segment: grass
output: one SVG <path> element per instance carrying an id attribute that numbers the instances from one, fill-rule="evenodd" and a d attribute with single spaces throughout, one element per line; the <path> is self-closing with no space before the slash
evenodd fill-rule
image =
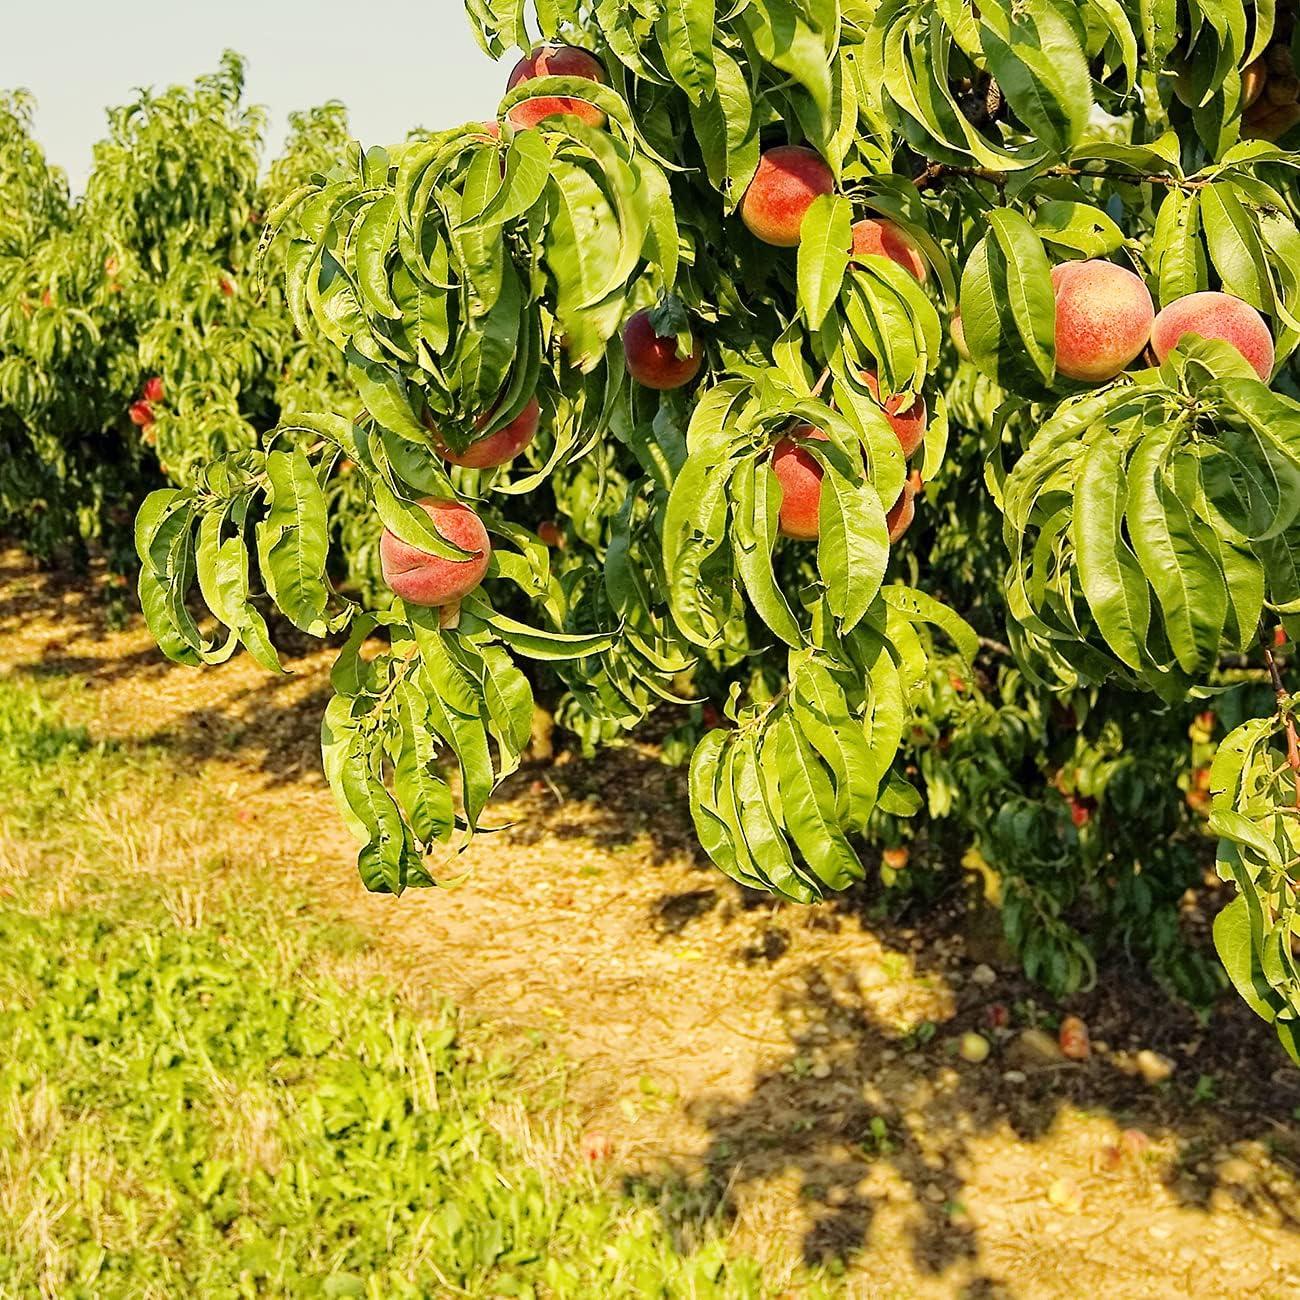
<path id="1" fill-rule="evenodd" d="M 318 917 L 263 864 L 232 860 L 193 774 L 174 774 L 162 755 L 102 744 L 73 722 L 75 682 L 51 695 L 18 678 L 0 679 L 0 819 L 0 1263 L 0 1295 L 66 1297 L 767 1296 L 778 1283 L 728 1246 L 724 1224 L 694 1214 L 684 1190 L 652 1193 L 580 1162 L 576 1121 L 564 1102 L 565 1063 L 514 1043 L 509 1050 L 443 1000 L 395 978 L 363 934 Z M 806 1297 L 823 1293 L 815 1277 L 780 1278 Z"/>

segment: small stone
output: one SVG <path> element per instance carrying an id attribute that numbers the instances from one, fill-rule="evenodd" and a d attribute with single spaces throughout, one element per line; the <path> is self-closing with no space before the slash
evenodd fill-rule
<path id="1" fill-rule="evenodd" d="M 1024 1084 L 1027 1080 L 1027 1076 L 1023 1071 L 1013 1069 L 1003 1073 L 1002 1077 L 1005 1082 L 1016 1084 Z"/>
<path id="2" fill-rule="evenodd" d="M 924 1193 L 926 1200 L 935 1205 L 944 1203 L 947 1199 L 947 1195 L 941 1186 L 936 1183 L 931 1183 L 926 1186 Z"/>
<path id="3" fill-rule="evenodd" d="M 986 1060 L 989 1055 L 990 1047 L 987 1039 L 975 1032 L 968 1032 L 961 1037 L 958 1043 L 958 1052 L 962 1059 L 972 1064 L 979 1064 Z"/>
<path id="4" fill-rule="evenodd" d="M 1051 1204 L 1065 1213 L 1076 1213 L 1082 1208 L 1083 1200 L 1082 1194 L 1076 1183 L 1067 1178 L 1058 1178 L 1048 1187 L 1047 1198 Z"/>
<path id="5" fill-rule="evenodd" d="M 880 1054 L 879 1059 L 883 1062 L 887 1063 L 896 1060 L 898 1055 L 897 1051 L 890 1049 L 883 1049 Z"/>
<path id="6" fill-rule="evenodd" d="M 996 981 L 996 975 L 992 968 L 986 964 L 982 963 L 973 968 L 970 978 L 975 984 L 986 987 L 992 986 Z"/>
<path id="7" fill-rule="evenodd" d="M 819 1080 L 827 1078 L 831 1075 L 832 1071 L 831 1066 L 824 1061 L 816 1063 L 812 1068 L 811 1073 L 812 1077 Z"/>
<path id="8" fill-rule="evenodd" d="M 1136 1054 L 1135 1062 L 1138 1072 L 1147 1084 L 1154 1085 L 1165 1082 L 1172 1076 L 1176 1065 L 1168 1058 L 1148 1049 L 1144 1049 Z"/>
<path id="9" fill-rule="evenodd" d="M 1007 1051 L 1007 1058 L 1017 1066 L 1026 1067 L 1043 1067 L 1058 1064 L 1064 1059 L 1060 1046 L 1052 1036 L 1041 1030 L 1031 1028 L 1022 1031 Z"/>
<path id="10" fill-rule="evenodd" d="M 1229 1185 L 1245 1185 L 1252 1181 L 1254 1174 L 1254 1170 L 1251 1164 L 1241 1157 L 1230 1157 L 1218 1165 L 1216 1172 L 1221 1183 Z"/>

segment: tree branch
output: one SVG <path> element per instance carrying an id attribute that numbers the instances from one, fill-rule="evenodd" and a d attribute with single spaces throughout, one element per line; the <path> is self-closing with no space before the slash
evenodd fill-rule
<path id="1" fill-rule="evenodd" d="M 1051 177 L 1107 179 L 1118 183 L 1135 185 L 1152 184 L 1162 185 L 1168 188 L 1195 191 L 1205 187 L 1208 181 L 1178 177 L 1165 173 L 1132 173 L 1102 168 L 1082 168 L 1063 164 L 1046 169 L 1041 175 Z M 918 190 L 939 188 L 948 177 L 958 177 L 990 183 L 1000 189 L 1007 185 L 1013 174 L 983 167 L 964 166 L 931 162 L 912 180 Z"/>
<path id="2" fill-rule="evenodd" d="M 1279 714 L 1284 722 L 1287 745 L 1287 764 L 1291 768 L 1295 791 L 1295 805 L 1300 810 L 1300 740 L 1298 740 L 1295 719 L 1288 706 L 1289 696 L 1282 679 L 1275 655 L 1266 637 L 1263 646 L 1264 656 L 1277 701 Z"/>

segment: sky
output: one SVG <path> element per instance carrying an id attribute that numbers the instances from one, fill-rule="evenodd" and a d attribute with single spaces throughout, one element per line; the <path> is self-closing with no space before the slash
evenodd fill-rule
<path id="1" fill-rule="evenodd" d="M 335 98 L 347 104 L 354 135 L 368 145 L 399 142 L 413 126 L 437 127 L 493 115 L 509 68 L 495 66 L 476 45 L 459 0 L 46 0 L 42 3 L 9 3 L 0 46 L 0 89 L 28 88 L 37 97 L 36 134 L 51 161 L 65 168 L 75 193 L 84 185 L 94 142 L 105 134 L 105 108 L 127 102 L 137 86 L 167 86 L 215 69 L 223 49 L 233 48 L 248 58 L 246 98 L 269 107 L 269 157 L 274 157 L 283 138 L 288 112 Z"/>

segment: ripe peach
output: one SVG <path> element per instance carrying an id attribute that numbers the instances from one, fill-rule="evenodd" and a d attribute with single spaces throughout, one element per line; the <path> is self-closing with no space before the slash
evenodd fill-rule
<path id="1" fill-rule="evenodd" d="M 563 549 L 566 544 L 565 534 L 556 522 L 551 520 L 544 520 L 537 526 L 537 534 L 540 541 L 548 547 L 559 549 Z"/>
<path id="2" fill-rule="evenodd" d="M 783 491 L 778 525 L 783 536 L 800 540 L 813 540 L 819 536 L 819 510 L 824 472 L 821 464 L 798 445 L 800 441 L 828 441 L 825 432 L 804 423 L 777 442 L 772 454 L 772 468 Z"/>
<path id="3" fill-rule="evenodd" d="M 1150 336 L 1155 308 L 1145 283 L 1130 270 L 1103 260 L 1065 262 L 1053 268 L 1051 275 L 1056 301 L 1056 344 L 1058 372 L 1070 379 L 1100 383 L 1115 377 L 1142 352 Z"/>
<path id="4" fill-rule="evenodd" d="M 866 218 L 855 223 L 852 228 L 852 254 L 860 256 L 875 255 L 886 257 L 907 269 L 920 283 L 927 279 L 928 268 L 919 248 L 906 231 L 893 222 L 883 218 Z"/>
<path id="5" fill-rule="evenodd" d="M 901 540 L 909 529 L 915 517 L 915 498 L 921 491 L 924 485 L 919 472 L 913 471 L 905 483 L 902 491 L 886 517 L 890 544 L 894 544 Z"/>
<path id="6" fill-rule="evenodd" d="M 138 427 L 146 428 L 154 423 L 155 417 L 150 401 L 144 400 L 138 400 L 131 405 L 128 412 L 131 422 Z"/>
<path id="7" fill-rule="evenodd" d="M 464 452 L 455 453 L 445 445 L 439 432 L 426 416 L 425 422 L 432 435 L 432 440 L 440 455 L 451 464 L 467 468 L 494 468 L 505 464 L 518 455 L 535 437 L 540 421 L 540 404 L 534 396 L 515 419 L 488 437 L 473 442 Z M 495 407 L 477 420 L 476 429 L 485 429 L 495 412 Z"/>
<path id="8" fill-rule="evenodd" d="M 924 439 L 928 420 L 927 406 L 924 397 L 917 393 L 909 404 L 907 394 L 896 395 L 881 403 L 878 377 L 874 372 L 863 370 L 861 376 L 877 402 L 882 405 L 889 423 L 896 433 L 905 457 L 909 458 L 917 451 Z"/>
<path id="9" fill-rule="evenodd" d="M 523 82 L 547 76 L 579 77 L 604 84 L 606 80 L 606 70 L 596 58 L 584 50 L 560 44 L 545 44 L 537 47 L 517 64 L 510 74 L 506 88 L 511 91 Z M 507 118 L 515 127 L 523 129 L 535 127 L 546 118 L 558 115 L 574 116 L 586 125 L 599 127 L 605 123 L 605 113 L 593 105 L 578 98 L 550 96 L 523 101 L 508 112 Z"/>
<path id="10" fill-rule="evenodd" d="M 1151 343 L 1158 359 L 1162 364 L 1184 336 L 1191 335 L 1227 342 L 1237 349 L 1265 383 L 1271 377 L 1275 359 L 1273 339 L 1265 319 L 1249 304 L 1229 294 L 1209 291 L 1191 294 L 1176 300 L 1163 308 L 1155 318 L 1151 333 Z"/>
<path id="11" fill-rule="evenodd" d="M 802 224 L 806 212 L 816 198 L 834 192 L 834 177 L 829 166 L 814 150 L 801 146 L 779 146 L 762 153 L 757 171 L 740 204 L 740 215 L 748 229 L 761 241 L 779 247 L 794 247 L 799 244 Z"/>
<path id="12" fill-rule="evenodd" d="M 142 395 L 145 401 L 152 403 L 164 401 L 165 387 L 161 377 L 153 376 L 147 380 L 142 390 Z"/>
<path id="13" fill-rule="evenodd" d="M 652 390 L 665 391 L 679 388 L 693 380 L 700 370 L 703 359 L 702 345 L 693 335 L 693 347 L 689 357 L 680 357 L 675 336 L 662 337 L 656 333 L 648 310 L 643 309 L 633 314 L 624 328 L 623 339 L 627 371 L 636 382 Z"/>
<path id="14" fill-rule="evenodd" d="M 471 554 L 466 560 L 458 561 L 437 556 L 406 543 L 386 528 L 382 535 L 380 549 L 382 573 L 385 581 L 398 596 L 412 604 L 432 607 L 448 605 L 460 600 L 479 586 L 488 569 L 491 550 L 489 538 L 483 523 L 473 511 L 458 502 L 428 498 L 419 503 L 443 538 Z"/>

